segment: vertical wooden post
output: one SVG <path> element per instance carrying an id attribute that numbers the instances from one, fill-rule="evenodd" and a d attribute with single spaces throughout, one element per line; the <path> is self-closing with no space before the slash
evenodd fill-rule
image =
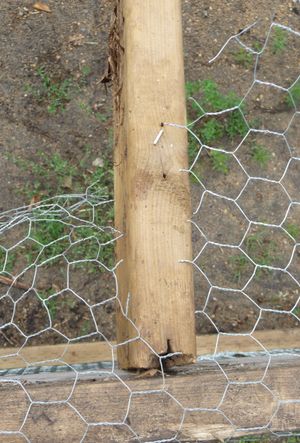
<path id="1" fill-rule="evenodd" d="M 110 42 L 111 51 L 110 64 L 114 79 L 115 137 L 115 213 L 116 227 L 125 234 L 116 247 L 117 260 L 124 259 L 117 272 L 119 287 L 119 296 L 124 312 L 128 307 L 128 316 L 136 326 L 142 338 L 160 355 L 177 352 L 182 353 L 174 364 L 194 362 L 196 347 L 192 266 L 178 262 L 192 257 L 190 215 L 190 195 L 188 175 L 179 170 L 187 167 L 187 135 L 185 130 L 167 126 L 161 127 L 161 122 L 175 122 L 184 124 L 186 120 L 181 15 L 181 0 L 117 0 L 116 19 Z M 159 359 L 140 341 L 134 341 L 118 348 L 118 361 L 121 368 L 150 368 L 159 366 Z M 137 336 L 136 332 L 119 308 L 117 315 L 117 339 L 120 343 Z M 164 131 L 158 142 L 153 144 L 160 129 Z"/>

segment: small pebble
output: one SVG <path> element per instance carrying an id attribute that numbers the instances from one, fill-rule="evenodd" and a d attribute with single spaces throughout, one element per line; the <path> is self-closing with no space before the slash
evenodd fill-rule
<path id="1" fill-rule="evenodd" d="M 101 158 L 96 158 L 92 163 L 93 166 L 98 167 L 103 167 L 104 163 L 103 159 Z"/>

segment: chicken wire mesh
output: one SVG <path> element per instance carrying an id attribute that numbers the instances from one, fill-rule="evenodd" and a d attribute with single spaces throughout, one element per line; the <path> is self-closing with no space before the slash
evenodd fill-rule
<path id="1" fill-rule="evenodd" d="M 288 57 L 298 55 L 300 33 L 273 21 L 263 44 L 247 41 L 249 27 L 228 40 L 212 62 L 216 62 L 234 41 L 242 49 L 238 56 L 248 68 L 253 61 L 253 79 L 245 95 L 241 98 L 234 94 L 221 92 L 217 84 L 210 80 L 190 85 L 192 121 L 185 127 L 172 122 L 164 124 L 188 131 L 191 163 L 188 170 L 193 190 L 194 215 L 192 221 L 195 256 L 191 263 L 195 267 L 197 332 L 213 332 L 212 353 L 197 358 L 201 368 L 214 368 L 214 380 L 203 379 L 183 392 L 169 378 L 164 362 L 170 355 L 158 356 L 136 328 L 136 340 L 142 340 L 160 360 L 160 370 L 155 372 L 151 389 L 143 379 L 133 382 L 127 373 L 118 370 L 115 362 L 117 347 L 123 345 L 114 341 L 114 303 L 119 304 L 118 287 L 112 253 L 114 242 L 123 234 L 101 225 L 102 213 L 109 211 L 112 203 L 89 187 L 85 194 L 62 196 L 1 214 L 0 221 L 0 339 L 1 386 L 4 400 L 0 420 L 0 437 L 5 441 L 61 441 L 63 418 L 67 418 L 71 441 L 184 441 L 185 428 L 193 428 L 195 440 L 229 439 L 244 433 L 269 432 L 273 435 L 299 435 L 300 383 L 295 379 L 287 394 L 273 388 L 269 373 L 275 359 L 299 358 L 299 349 L 271 350 L 258 331 L 264 328 L 276 327 L 288 335 L 288 328 L 299 331 L 299 270 L 300 212 L 299 189 L 300 151 L 299 140 L 299 74 L 290 69 L 283 56 L 288 47 Z M 72 361 L 72 344 L 91 342 L 107 345 L 107 362 L 89 361 L 85 366 Z M 239 369 L 255 354 L 257 365 L 255 372 L 232 371 L 231 364 L 237 352 L 230 343 L 238 337 L 244 348 L 253 351 L 245 354 Z M 26 381 L 32 373 L 45 382 L 62 371 L 69 373 L 63 387 L 40 393 Z M 46 360 L 30 353 L 31 345 L 59 344 Z M 94 395 L 85 380 L 88 375 L 103 381 L 104 388 L 94 393 L 98 399 L 91 409 L 88 399 Z M 264 61 L 271 57 L 281 57 L 285 76 L 264 69 Z M 142 419 L 142 400 L 150 418 L 146 425 Z M 11 411 L 17 404 L 18 412 L 12 419 Z M 52 435 L 44 436 L 48 425 Z M 189 390 L 197 390 L 196 399 Z M 164 136 L 162 130 L 155 144 Z"/>

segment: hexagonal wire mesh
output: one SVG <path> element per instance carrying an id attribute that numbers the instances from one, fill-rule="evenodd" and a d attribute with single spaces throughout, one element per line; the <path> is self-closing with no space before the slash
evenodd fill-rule
<path id="1" fill-rule="evenodd" d="M 62 196 L 2 214 L 0 218 L 0 304 L 1 368 L 9 359 L 12 368 L 0 371 L 4 403 L 0 419 L 0 435 L 13 441 L 44 441 L 44 427 L 33 426 L 39 417 L 56 424 L 51 429 L 51 441 L 60 441 L 64 418 L 75 432 L 69 441 L 181 441 L 185 428 L 200 422 L 207 433 L 195 433 L 195 438 L 229 438 L 247 431 L 281 431 L 289 435 L 289 429 L 284 428 L 284 417 L 291 413 L 296 424 L 300 402 L 299 384 L 296 380 L 288 398 L 275 394 L 268 376 L 273 360 L 278 354 L 299 356 L 299 350 L 268 350 L 268 344 L 256 332 L 263 328 L 300 328 L 299 302 L 300 208 L 299 194 L 300 176 L 299 132 L 300 78 L 286 68 L 283 83 L 277 74 L 264 69 L 264 60 L 282 53 L 282 46 L 299 47 L 300 34 L 285 26 L 273 22 L 261 47 L 247 44 L 243 39 L 250 27 L 229 39 L 211 62 L 219 58 L 227 46 L 235 41 L 244 52 L 245 64 L 250 57 L 254 59 L 253 82 L 242 99 L 233 94 L 222 94 L 214 82 L 205 81 L 196 85 L 197 99 L 192 99 L 193 122 L 183 127 L 175 123 L 164 123 L 189 130 L 191 163 L 188 171 L 194 192 L 193 238 L 195 255 L 191 264 L 195 267 L 197 333 L 215 333 L 211 354 L 198 358 L 202 365 L 210 364 L 215 369 L 213 397 L 208 384 L 189 387 L 184 392 L 168 382 L 162 356 L 157 355 L 161 363 L 161 370 L 154 389 L 146 390 L 142 380 L 134 385 L 118 372 L 114 362 L 117 347 L 113 327 L 114 303 L 118 303 L 118 287 L 112 255 L 113 244 L 122 234 L 109 227 L 101 227 L 102 212 L 110 210 L 111 204 L 89 188 L 85 194 Z M 227 364 L 235 353 L 229 342 L 237 337 L 259 357 L 260 365 L 251 377 L 232 372 Z M 106 343 L 109 362 L 96 362 L 82 366 L 73 363 L 71 345 L 90 341 Z M 68 383 L 57 392 L 49 390 L 41 396 L 21 379 L 27 374 L 33 373 L 50 375 L 61 371 L 69 371 Z M 92 408 L 87 400 L 91 393 L 85 383 L 86 374 L 103 377 L 107 387 Z M 30 352 L 31 345 L 57 344 L 47 361 Z M 141 418 L 141 397 L 145 398 L 149 420 L 146 427 Z M 262 417 L 258 402 L 270 413 Z M 18 412 L 12 421 L 10 412 L 18 404 Z M 189 393 L 189 389 L 197 389 L 197 400 Z M 150 347 L 136 329 L 136 337 Z M 168 422 L 170 415 L 178 424 L 170 426 Z M 231 406 L 239 403 L 240 414 Z M 224 434 L 217 432 L 222 427 L 227 428 Z"/>

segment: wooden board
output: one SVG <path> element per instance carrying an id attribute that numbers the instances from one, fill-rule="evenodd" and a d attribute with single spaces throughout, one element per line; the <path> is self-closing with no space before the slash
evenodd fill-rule
<path id="1" fill-rule="evenodd" d="M 299 429 L 300 417 L 300 356 L 273 356 L 266 375 L 266 360 L 262 357 L 219 359 L 218 363 L 206 360 L 194 365 L 180 368 L 174 368 L 163 377 L 159 374 L 153 377 L 143 377 L 124 371 L 80 374 L 74 388 L 74 373 L 65 373 L 28 375 L 15 376 L 15 382 L 21 382 L 32 400 L 38 402 L 63 402 L 50 404 L 38 403 L 32 404 L 22 430 L 31 442 L 48 443 L 78 443 L 87 431 L 85 442 L 134 442 L 134 430 L 142 442 L 167 439 L 177 436 L 179 441 L 222 440 L 228 437 L 258 433 L 266 433 L 269 428 L 274 432 L 293 431 Z M 22 387 L 10 380 L 10 383 L 0 383 L 1 406 L 0 431 L 11 431 L 18 430 L 23 421 L 30 402 Z M 235 384 L 228 381 L 242 380 L 248 383 Z M 99 424 L 88 427 L 88 423 Z"/>
<path id="2" fill-rule="evenodd" d="M 294 329 L 278 330 L 256 331 L 254 334 L 255 340 L 249 336 L 229 335 L 221 335 L 216 349 L 216 344 L 218 336 L 216 334 L 197 336 L 197 356 L 214 354 L 215 350 L 220 353 L 231 352 L 238 353 L 260 351 L 264 350 L 258 342 L 262 343 L 267 350 L 282 349 L 300 349 L 300 328 Z M 116 355 L 116 348 L 113 354 L 114 341 L 111 346 L 105 342 L 95 342 L 85 343 L 69 344 L 66 350 L 66 345 L 56 345 L 25 347 L 19 354 L 32 364 L 52 359 L 63 357 L 63 361 L 72 364 L 90 363 L 102 361 L 111 361 Z M 20 357 L 14 356 L 3 358 L 3 355 L 12 355 L 18 352 L 18 348 L 2 348 L 0 351 L 0 369 L 4 369 L 24 367 L 26 363 Z M 60 362 L 53 362 L 53 365 L 58 365 Z"/>

